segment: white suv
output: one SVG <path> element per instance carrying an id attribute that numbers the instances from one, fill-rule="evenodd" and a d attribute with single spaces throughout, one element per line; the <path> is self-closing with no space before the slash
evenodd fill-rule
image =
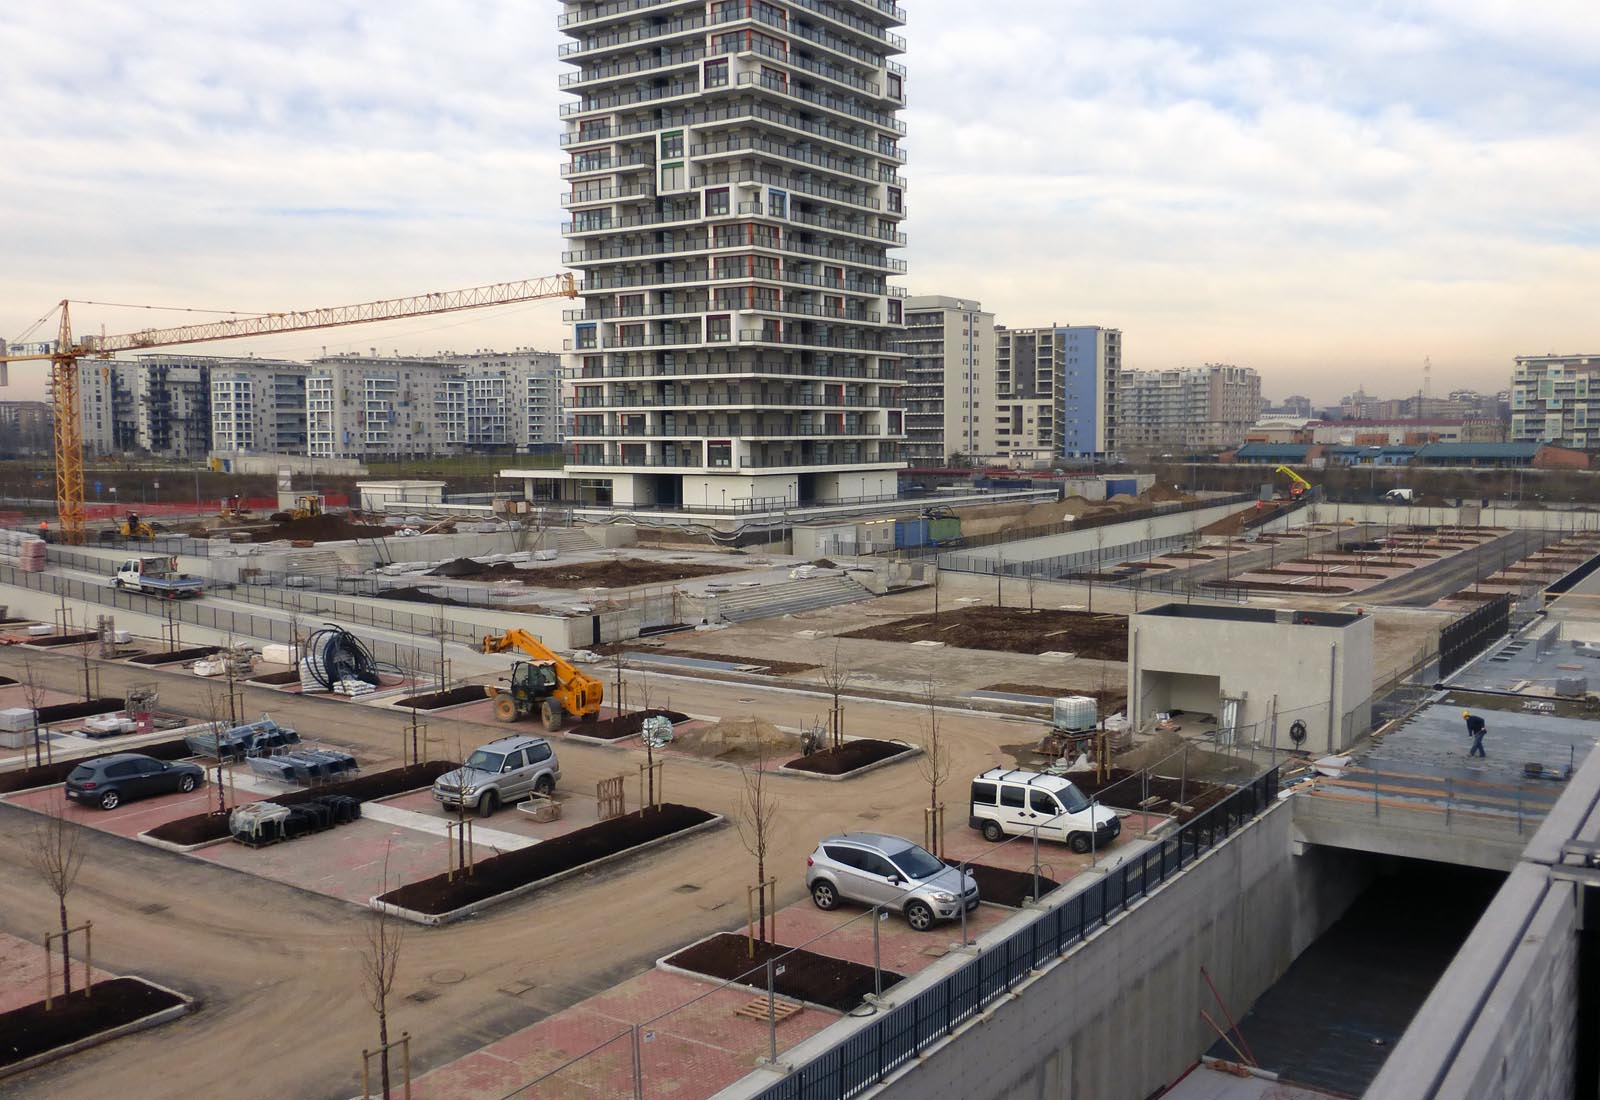
<path id="1" fill-rule="evenodd" d="M 985 838 L 996 843 L 1006 835 L 1029 835 L 1037 827 L 1040 838 L 1068 843 L 1074 852 L 1083 853 L 1109 845 L 1121 833 L 1120 819 L 1113 809 L 1093 803 L 1069 779 L 1041 773 L 994 768 L 972 780 L 968 826 L 981 831 Z"/>

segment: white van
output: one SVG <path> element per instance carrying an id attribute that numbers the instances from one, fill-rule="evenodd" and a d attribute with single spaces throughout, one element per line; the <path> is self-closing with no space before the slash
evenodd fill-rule
<path id="1" fill-rule="evenodd" d="M 1005 835 L 1029 835 L 1037 828 L 1040 838 L 1067 843 L 1077 853 L 1108 846 L 1121 832 L 1120 820 L 1114 810 L 1091 802 L 1076 785 L 1064 778 L 1041 773 L 994 768 L 974 778 L 971 784 L 969 826 L 982 832 L 986 839 L 998 842 Z"/>

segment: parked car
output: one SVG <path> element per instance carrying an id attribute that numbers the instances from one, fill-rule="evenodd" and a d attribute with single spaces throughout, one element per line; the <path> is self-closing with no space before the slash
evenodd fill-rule
<path id="1" fill-rule="evenodd" d="M 946 864 L 923 848 L 900 837 L 871 833 L 846 833 L 826 837 L 807 860 L 806 884 L 815 905 L 822 910 L 834 910 L 842 899 L 901 911 L 912 928 L 921 932 L 930 929 L 937 920 L 959 917 L 963 903 L 969 911 L 979 904 L 979 889 L 974 877 Z"/>
<path id="2" fill-rule="evenodd" d="M 74 768 L 65 781 L 65 794 L 68 799 L 113 810 L 124 802 L 148 796 L 179 792 L 190 792 L 206 781 L 203 769 L 192 763 L 162 761 L 142 754 L 124 753 L 95 758 L 84 762 Z"/>
<path id="3" fill-rule="evenodd" d="M 1068 843 L 1074 852 L 1082 853 L 1110 844 L 1121 833 L 1120 819 L 1113 809 L 1091 802 L 1075 784 L 1063 777 L 1034 772 L 996 768 L 983 773 L 972 780 L 969 809 L 969 827 L 980 830 L 987 840 L 998 842 L 1006 835 L 1030 835 L 1036 826 L 1041 839 Z"/>
<path id="4" fill-rule="evenodd" d="M 547 739 L 536 736 L 518 736 L 500 739 L 476 749 L 467 759 L 462 767 L 439 776 L 432 787 L 433 797 L 449 810 L 465 806 L 475 809 L 480 816 L 489 817 L 497 808 L 534 795 L 547 796 L 553 792 L 561 774 L 558 759 Z"/>

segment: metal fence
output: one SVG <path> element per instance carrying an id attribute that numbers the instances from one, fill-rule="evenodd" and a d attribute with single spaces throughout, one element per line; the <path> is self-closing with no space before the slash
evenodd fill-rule
<path id="1" fill-rule="evenodd" d="M 1493 599 L 1446 626 L 1440 633 L 1440 677 L 1448 677 L 1509 631 L 1512 597 L 1508 594 Z"/>

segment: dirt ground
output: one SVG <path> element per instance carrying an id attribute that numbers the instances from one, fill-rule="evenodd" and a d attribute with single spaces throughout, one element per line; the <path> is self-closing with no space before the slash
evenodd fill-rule
<path id="1" fill-rule="evenodd" d="M 371 525 L 353 522 L 345 515 L 326 514 L 302 520 L 289 520 L 274 522 L 271 526 L 255 529 L 250 532 L 250 542 L 259 543 L 281 540 L 309 540 L 319 542 L 384 537 L 393 534 L 395 528 L 389 526 Z"/>
<path id="2" fill-rule="evenodd" d="M 719 661 L 742 665 L 760 665 L 773 675 L 788 675 L 808 671 L 820 667 L 818 664 L 750 657 L 750 655 L 735 655 L 717 652 L 682 650 L 667 648 L 637 650 L 661 655 L 686 657 L 701 660 Z"/>
<path id="3" fill-rule="evenodd" d="M 1127 657 L 1127 621 L 1125 616 L 1061 610 L 1036 610 L 971 606 L 957 610 L 918 616 L 846 633 L 843 637 L 897 642 L 940 641 L 951 647 L 1035 654 L 1051 651 L 1069 651 L 1086 658 L 1124 661 Z"/>
<path id="4" fill-rule="evenodd" d="M 641 585 L 674 583 L 683 580 L 739 571 L 738 565 L 715 566 L 686 563 L 670 563 L 627 558 L 610 560 L 581 562 L 529 569 L 520 568 L 510 563 L 475 563 L 461 558 L 427 574 L 454 579 L 513 580 L 535 587 L 570 589 L 593 587 L 622 588 Z"/>

